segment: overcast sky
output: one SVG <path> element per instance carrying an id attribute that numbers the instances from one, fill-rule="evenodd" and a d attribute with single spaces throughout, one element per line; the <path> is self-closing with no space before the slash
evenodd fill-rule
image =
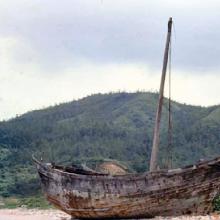
<path id="1" fill-rule="evenodd" d="M 172 93 L 175 100 L 186 103 L 205 106 L 209 105 L 220 104 L 220 95 L 219 91 L 220 85 L 220 1 L 214 0 L 207 1 L 195 0 L 186 1 L 178 0 L 82 0 L 64 0 L 60 1 L 44 0 L 9 0 L 0 2 L 0 119 L 6 119 L 27 111 L 41 108 L 58 103 L 80 98 L 92 93 L 124 90 L 129 91 L 143 90 L 150 91 L 156 91 L 159 87 L 168 18 L 172 15 L 174 22 L 174 30 L 172 40 Z"/>

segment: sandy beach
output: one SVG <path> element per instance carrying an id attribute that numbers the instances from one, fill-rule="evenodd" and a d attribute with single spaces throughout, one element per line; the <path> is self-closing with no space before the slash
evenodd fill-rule
<path id="1" fill-rule="evenodd" d="M 70 216 L 69 216 L 64 213 L 57 210 L 37 210 L 17 209 L 12 209 L 14 210 L 6 209 L 0 209 L 0 220 L 71 220 Z M 154 218 L 154 220 L 220 220 L 220 215 L 214 214 L 207 216 L 187 216 L 173 217 L 169 217 L 165 218 L 159 217 Z"/>
<path id="2" fill-rule="evenodd" d="M 66 214 L 57 210 L 36 210 L 18 209 L 0 209 L 0 220 L 69 220 L 71 219 L 70 216 L 66 215 Z"/>

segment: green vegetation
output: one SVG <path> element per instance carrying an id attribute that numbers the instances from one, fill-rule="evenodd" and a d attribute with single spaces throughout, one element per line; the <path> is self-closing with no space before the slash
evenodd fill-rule
<path id="1" fill-rule="evenodd" d="M 0 209 L 12 209 L 20 207 L 31 209 L 34 208 L 45 209 L 52 208 L 52 207 L 46 200 L 43 196 L 41 196 L 36 195 L 36 196 L 20 198 L 22 197 L 12 197 L 4 198 L 0 199 Z"/>
<path id="2" fill-rule="evenodd" d="M 218 195 L 213 201 L 213 205 L 214 211 L 220 211 L 220 196 Z"/>
<path id="3" fill-rule="evenodd" d="M 45 160 L 52 161 L 63 164 L 74 163 L 83 163 L 89 166 L 98 161 L 105 159 L 115 159 L 121 162 L 137 172 L 141 172 L 148 169 L 148 164 L 151 148 L 153 130 L 158 94 L 150 93 L 139 92 L 135 93 L 112 93 L 103 95 L 101 94 L 94 95 L 75 101 L 51 107 L 41 110 L 33 111 L 7 121 L 0 122 L 0 196 L 5 197 L 20 197 L 29 198 L 40 194 L 40 187 L 36 172 L 30 156 L 34 153 L 38 156 L 41 154 Z M 220 154 L 220 106 L 204 107 L 186 105 L 173 102 L 173 145 L 172 154 L 174 167 L 182 166 L 193 163 L 202 158 L 207 159 L 213 158 Z M 160 166 L 163 167 L 167 157 L 167 123 L 168 109 L 167 100 L 165 100 L 162 119 L 161 132 L 160 157 Z M 31 200 L 24 200 L 30 206 Z"/>

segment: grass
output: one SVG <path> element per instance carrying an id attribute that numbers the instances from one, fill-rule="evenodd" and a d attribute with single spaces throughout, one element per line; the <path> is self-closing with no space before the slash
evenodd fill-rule
<path id="1" fill-rule="evenodd" d="M 32 196 L 34 197 L 17 198 L 13 197 L 5 198 L 0 198 L 0 209 L 13 209 L 23 207 L 23 208 L 32 209 L 36 208 L 41 209 L 48 209 L 52 208 L 52 207 L 43 196 Z"/>

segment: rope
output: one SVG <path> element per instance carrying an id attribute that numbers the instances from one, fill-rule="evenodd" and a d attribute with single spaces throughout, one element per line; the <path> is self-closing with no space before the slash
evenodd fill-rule
<path id="1" fill-rule="evenodd" d="M 172 168 L 172 117 L 171 113 L 172 115 L 171 96 L 171 68 L 172 70 L 171 65 L 171 52 L 172 54 L 171 45 L 171 41 L 170 39 L 169 56 L 168 64 L 169 72 L 169 93 L 168 110 L 168 139 L 167 154 L 168 152 L 167 159 L 167 167 L 168 169 Z"/>

